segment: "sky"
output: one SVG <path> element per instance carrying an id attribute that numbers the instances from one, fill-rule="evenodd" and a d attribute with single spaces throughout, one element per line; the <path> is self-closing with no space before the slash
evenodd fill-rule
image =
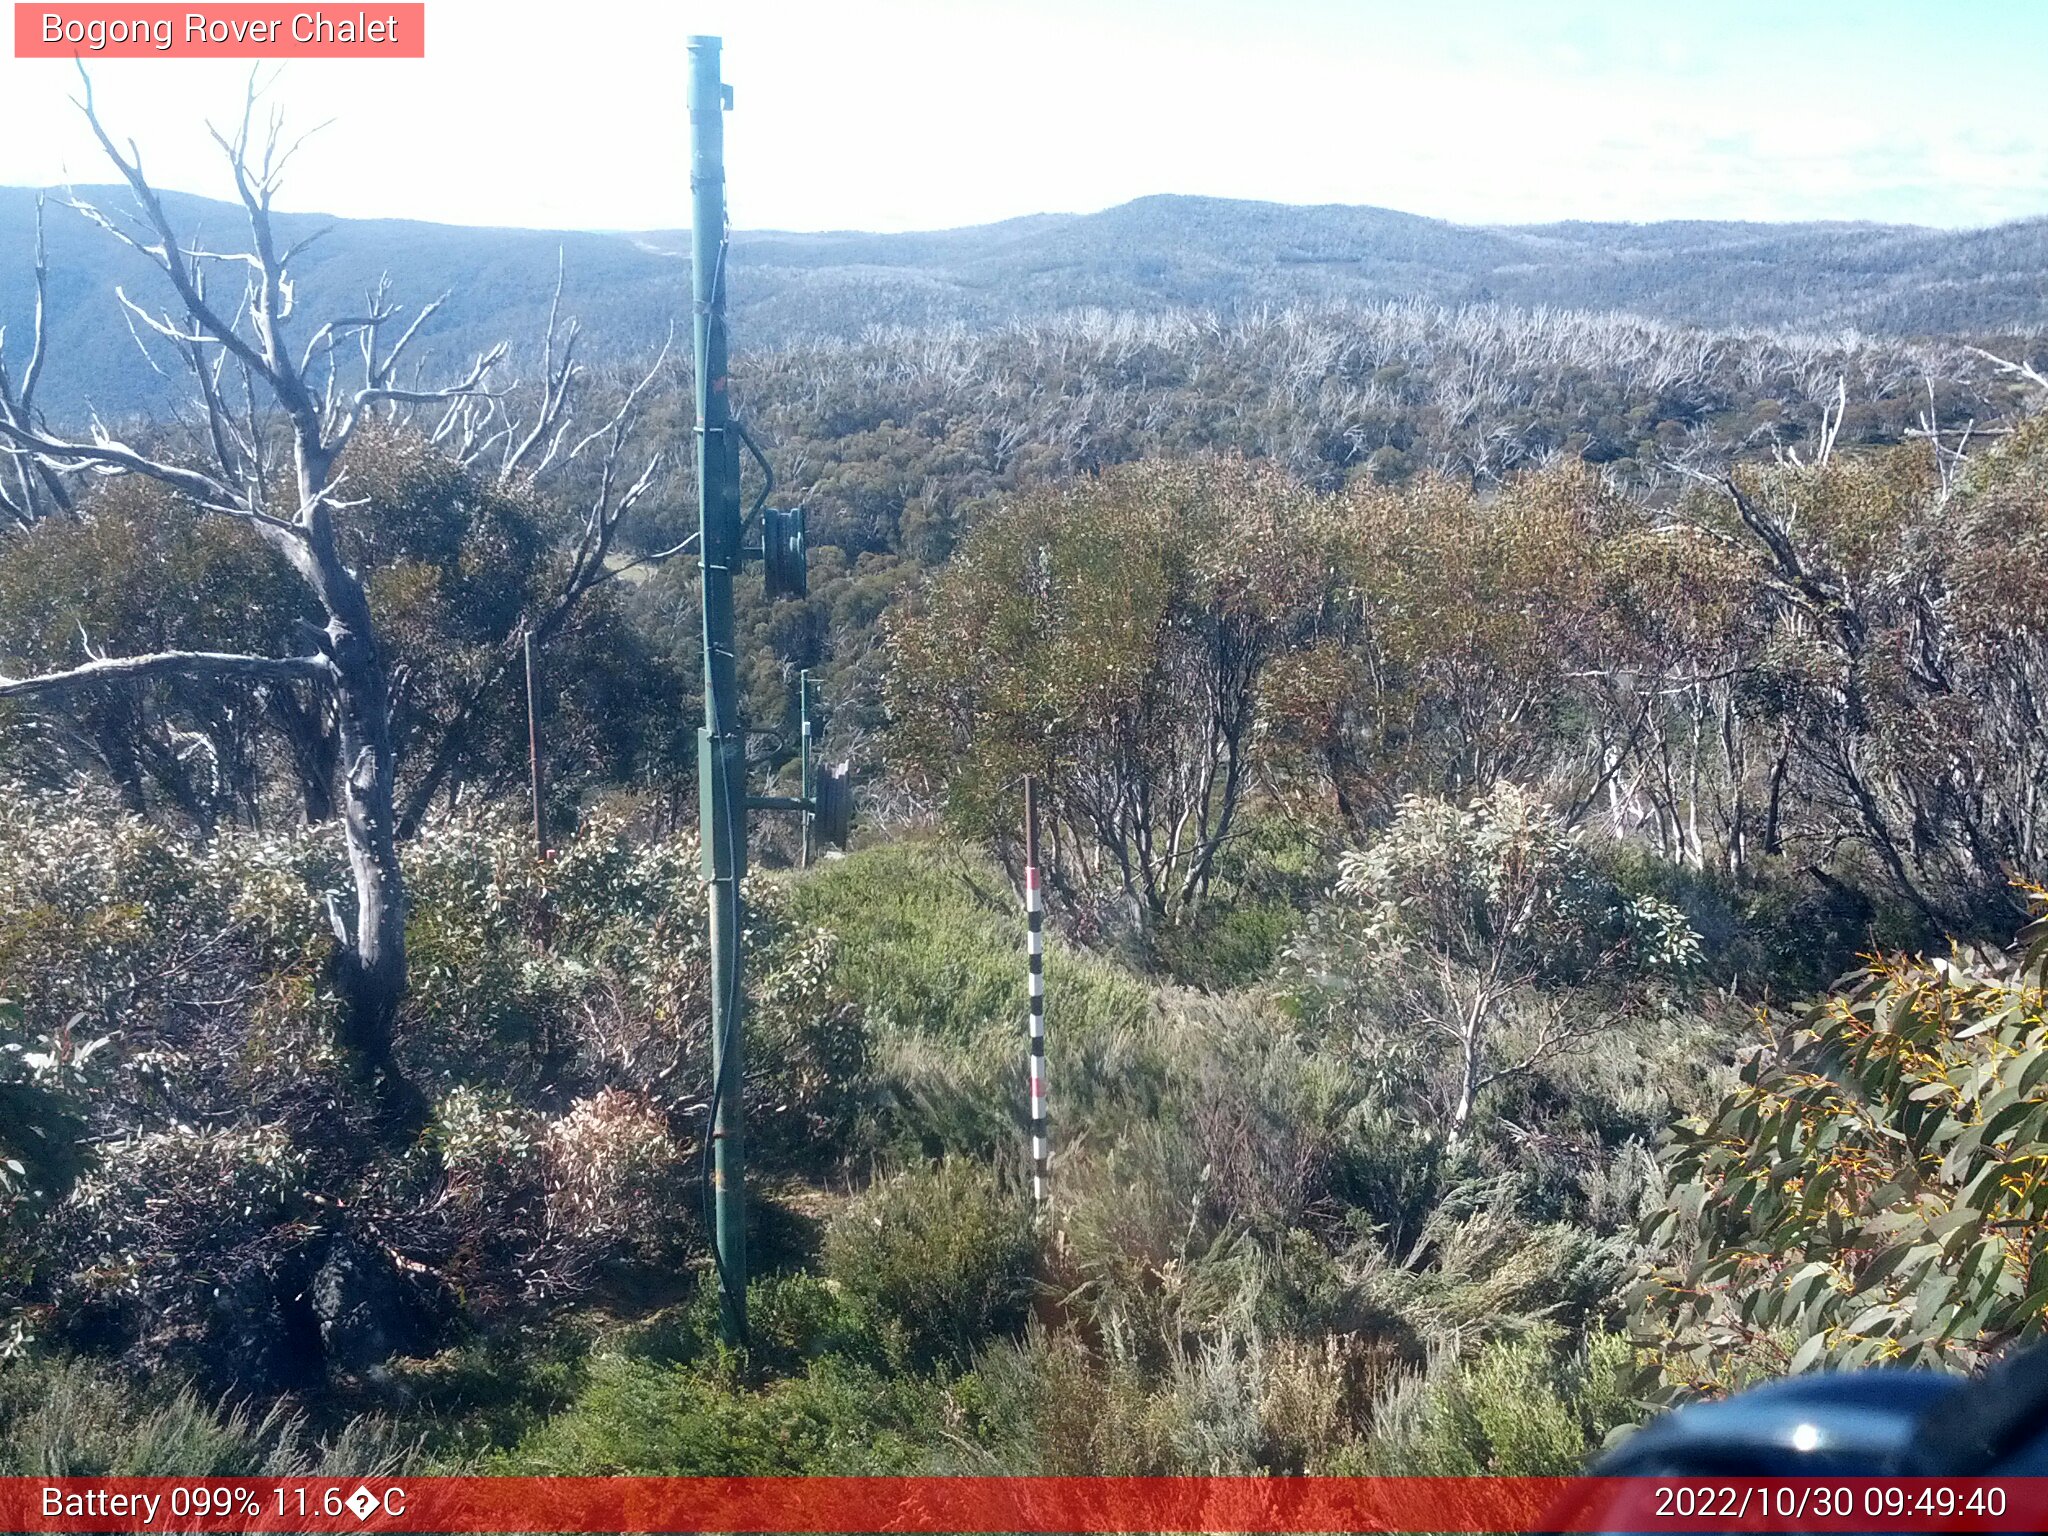
<path id="1" fill-rule="evenodd" d="M 668 229 L 688 224 L 685 40 L 693 32 L 722 34 L 737 106 L 727 123 L 731 218 L 741 228 L 902 230 L 959 226 L 1044 211 L 1088 212 L 1156 192 L 1375 205 L 1476 224 L 1591 219 L 1870 219 L 1957 227 L 2048 214 L 2048 115 L 2038 108 L 2048 17 L 2042 0 L 1705 0 L 1689 5 L 1599 0 L 430 0 L 424 61 L 294 61 L 269 89 L 295 127 L 324 125 L 295 160 L 280 207 L 333 214 L 570 229 Z M 239 113 L 248 64 L 173 58 L 99 63 L 94 86 L 109 125 L 140 143 L 151 177 L 163 187 L 226 196 L 230 185 L 204 125 Z M 78 84 L 68 62 L 0 58 L 0 186 L 101 182 L 108 173 L 69 100 Z"/>

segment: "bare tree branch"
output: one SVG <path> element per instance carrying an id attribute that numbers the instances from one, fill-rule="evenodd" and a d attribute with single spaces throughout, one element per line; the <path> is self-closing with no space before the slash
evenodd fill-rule
<path id="1" fill-rule="evenodd" d="M 1979 347 L 1969 346 L 1966 350 L 1987 361 L 1998 371 L 2024 380 L 2044 392 L 2048 392 L 2048 378 L 2029 364 L 2023 362 L 2005 358 Z"/>
<path id="2" fill-rule="evenodd" d="M 92 443 L 78 443 L 52 437 L 0 418 L 0 437 L 32 454 L 60 464 L 99 467 L 115 471 L 142 474 L 174 488 L 209 510 L 275 524 L 279 521 L 252 511 L 225 483 L 203 472 L 157 460 L 104 436 Z"/>
<path id="3" fill-rule="evenodd" d="M 572 386 L 582 373 L 573 358 L 581 329 L 573 319 L 562 334 L 560 362 L 556 358 L 559 313 L 566 271 L 566 252 L 558 249 L 558 269 L 543 340 L 541 400 L 532 428 L 510 449 L 497 474 L 501 484 L 515 476 L 544 439 L 548 439 L 545 453 L 531 468 L 536 476 L 552 464 L 569 425 L 566 414 Z"/>
<path id="4" fill-rule="evenodd" d="M 0 697 L 29 697 L 104 682 L 172 676 L 211 681 L 234 679 L 258 681 L 332 683 L 335 667 L 324 655 L 278 658 L 228 653 L 168 651 L 144 656 L 95 659 L 76 668 L 25 678 L 0 677 Z"/>
<path id="5" fill-rule="evenodd" d="M 144 176 L 139 149 L 131 142 L 125 156 L 98 117 L 89 75 L 80 63 L 79 70 L 84 89 L 77 102 L 102 149 L 123 176 L 158 243 L 150 246 L 123 231 L 91 207 L 74 200 L 72 204 L 118 237 L 151 258 L 170 280 L 192 318 L 285 396 L 288 382 L 273 369 L 269 361 L 210 306 L 187 261 L 160 197 Z M 236 183 L 247 192 L 248 182 L 245 172 L 237 170 Z"/>
<path id="6" fill-rule="evenodd" d="M 34 402 L 46 354 L 47 340 L 46 325 L 48 269 L 43 196 L 36 198 L 33 258 L 34 299 L 30 351 L 17 388 L 11 379 L 5 356 L 5 328 L 0 326 L 0 420 L 27 429 L 36 421 Z M 40 519 L 44 498 L 61 508 L 69 511 L 72 499 L 60 476 L 49 467 L 15 454 L 11 459 L 16 484 L 12 492 L 0 486 L 0 510 L 5 510 L 25 528 Z"/>

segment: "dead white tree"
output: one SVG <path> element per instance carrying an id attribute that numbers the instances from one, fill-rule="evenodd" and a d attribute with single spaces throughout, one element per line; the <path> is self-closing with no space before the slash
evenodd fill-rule
<path id="1" fill-rule="evenodd" d="M 259 93 L 253 81 L 236 133 L 215 132 L 247 219 L 248 250 L 210 251 L 181 236 L 145 174 L 139 149 L 105 129 L 83 71 L 79 109 L 133 196 L 134 210 L 117 214 L 72 198 L 69 205 L 149 261 L 175 300 L 157 312 L 116 291 L 132 330 L 174 350 L 189 373 L 198 414 L 191 451 L 129 445 L 94 417 L 86 437 L 55 433 L 35 410 L 34 391 L 46 349 L 40 317 L 46 265 L 37 241 L 37 335 L 18 381 L 0 359 L 0 445 L 9 473 L 0 512 L 23 524 L 72 499 L 83 478 L 139 474 L 168 487 L 208 514 L 241 521 L 282 556 L 315 600 L 324 623 L 307 623 L 305 652 L 287 657 L 179 651 L 124 657 L 93 656 L 78 667 L 27 677 L 0 677 L 0 698 L 48 697 L 118 679 L 179 678 L 300 692 L 334 732 L 336 799 L 352 875 L 353 911 L 329 897 L 345 1011 L 343 1045 L 361 1079 L 376 1092 L 392 1135 L 407 1136 L 422 1123 L 425 1105 L 394 1059 L 394 1023 L 406 987 L 405 884 L 399 858 L 390 661 L 375 625 L 362 575 L 344 560 L 336 517 L 361 503 L 348 498 L 344 453 L 354 433 L 374 415 L 409 419 L 454 456 L 509 480 L 588 453 L 604 455 L 593 504 L 563 587 L 521 627 L 558 628 L 574 604 L 612 571 L 611 543 L 621 520 L 651 487 L 663 461 L 657 453 L 637 476 L 621 469 L 630 429 L 653 370 L 601 427 L 571 440 L 574 331 L 551 312 L 542 381 L 530 422 L 514 416 L 492 379 L 507 353 L 502 345 L 480 355 L 462 378 L 432 386 L 407 371 L 409 350 L 441 300 L 407 315 L 382 283 L 360 312 L 321 323 L 295 346 L 292 262 L 311 240 L 281 246 L 272 205 L 293 150 L 274 111 L 257 127 Z M 224 304 L 209 279 L 225 271 L 240 278 Z"/>
<path id="2" fill-rule="evenodd" d="M 30 429 L 38 420 L 35 402 L 46 356 L 46 324 L 48 273 L 47 252 L 44 237 L 44 200 L 39 196 L 36 203 L 33 267 L 33 304 L 31 336 L 18 382 L 8 361 L 6 327 L 0 327 L 0 428 Z M 60 475 L 26 455 L 13 455 L 0 477 L 0 513 L 22 528 L 31 527 L 54 509 L 69 509 L 72 500 Z"/>
<path id="3" fill-rule="evenodd" d="M 673 326 L 649 368 L 621 392 L 612 411 L 593 429 L 576 436 L 573 402 L 586 373 L 575 356 L 580 327 L 560 315 L 563 273 L 559 270 L 543 343 L 540 385 L 530 420 L 508 404 L 511 392 L 470 393 L 452 402 L 428 436 L 466 468 L 488 474 L 498 485 L 532 484 L 589 461 L 588 496 L 566 567 L 557 585 L 524 614 L 456 707 L 398 805 L 399 836 L 412 837 L 472 740 L 486 701 L 499 688 L 529 635 L 536 648 L 544 648 L 594 590 L 637 566 L 664 561 L 695 545 L 694 534 L 673 546 L 622 560 L 615 555 L 617 535 L 625 520 L 655 488 L 668 461 L 662 450 L 651 451 L 636 473 L 629 468 L 634 432 L 644 403 L 665 368 L 673 343 Z"/>

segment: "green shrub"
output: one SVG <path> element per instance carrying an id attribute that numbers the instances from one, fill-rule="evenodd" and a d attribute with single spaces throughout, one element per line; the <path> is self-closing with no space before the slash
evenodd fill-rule
<path id="1" fill-rule="evenodd" d="M 1021 1038 L 1025 924 L 1021 899 L 995 864 L 964 848 L 937 842 L 906 841 L 873 847 L 824 863 L 791 887 L 791 914 L 797 921 L 826 929 L 838 938 L 831 961 L 832 981 L 857 1001 L 876 1026 L 968 1043 L 996 1024 Z M 1048 995 L 1056 997 L 1060 1029 L 1073 1037 L 1087 1037 L 1142 1024 L 1150 1009 L 1147 989 L 1125 973 L 1053 937 L 1046 958 Z"/>
<path id="2" fill-rule="evenodd" d="M 1052 1332 L 1034 1326 L 1023 1339 L 990 1348 L 949 1393 L 967 1452 L 960 1470 L 1036 1475 L 1296 1474 L 1319 1469 L 1353 1437 L 1387 1365 L 1383 1352 L 1356 1335 L 1270 1336 L 1239 1322 L 1172 1351 L 1163 1366 L 1146 1368 L 1132 1355 L 1126 1334 L 1112 1329 L 1093 1350 L 1072 1330 Z"/>
<path id="3" fill-rule="evenodd" d="M 707 1090 L 709 955 L 696 845 L 689 836 L 648 839 L 635 834 L 623 807 L 593 814 L 545 866 L 532 859 L 529 832 L 507 820 L 432 823 L 409 848 L 411 983 L 402 1038 L 408 1066 L 440 1092 L 459 1084 L 489 1084 L 530 1101 L 544 1086 L 626 1090 L 644 1096 L 681 1124 Z M 830 982 L 835 945 L 827 933 L 792 918 L 780 887 L 764 880 L 749 885 L 750 1152 L 765 1161 L 815 1168 L 842 1146 L 868 1098 L 868 1037 L 861 1015 Z"/>
<path id="4" fill-rule="evenodd" d="M 1020 1340 L 999 1342 L 983 1353 L 973 1373 L 956 1383 L 953 1396 L 965 1409 L 964 1422 L 970 1454 L 967 1470 L 1025 1475 L 1166 1475 L 1178 1469 L 1172 1445 L 1173 1413 L 1114 1333 L 1100 1353 L 1091 1350 L 1074 1330 L 1051 1332 L 1034 1326 Z"/>
<path id="5" fill-rule="evenodd" d="M 1369 1238 L 1344 1255 L 1342 1260 L 1356 1317 L 1387 1337 L 1403 1341 L 1411 1355 L 1475 1340 L 1543 1334 L 1559 1321 L 1578 1323 L 1618 1308 L 1618 1295 L 1629 1279 L 1628 1246 L 1621 1238 L 1602 1238 L 1570 1223 L 1532 1223 L 1516 1208 L 1517 1179 L 1504 1173 L 1451 1185 L 1424 1222 L 1412 1246 L 1394 1253 Z"/>
<path id="6" fill-rule="evenodd" d="M 825 1255 L 827 1274 L 878 1318 L 899 1327 L 906 1357 L 919 1367 L 944 1362 L 964 1367 L 983 1344 L 1022 1325 L 1031 1289 L 1036 1247 L 1025 1197 L 980 1166 L 951 1160 L 898 1174 L 871 1187 L 829 1230 Z"/>
<path id="7" fill-rule="evenodd" d="M 1638 1416 L 1625 1388 L 1633 1370 L 1633 1353 L 1624 1337 L 1596 1332 L 1579 1352 L 1559 1355 L 1550 1339 L 1538 1336 L 1489 1343 L 1469 1364 L 1441 1358 L 1425 1376 L 1406 1378 L 1389 1389 L 1376 1406 L 1370 1439 L 1337 1452 L 1328 1469 L 1337 1475 L 1491 1476 L 1567 1476 L 1580 1472 L 1610 1433 Z"/>
<path id="8" fill-rule="evenodd" d="M 803 1273 L 756 1278 L 748 1286 L 748 1364 L 754 1370 L 780 1376 L 800 1373 L 808 1363 L 828 1356 L 875 1367 L 885 1363 L 886 1349 L 873 1320 L 840 1282 Z M 707 1285 L 706 1293 L 715 1295 L 715 1288 Z"/>
<path id="9" fill-rule="evenodd" d="M 883 1369 L 891 1367 L 890 1349 L 901 1337 L 834 1280 L 808 1273 L 755 1275 L 748 1284 L 748 1346 L 736 1351 L 722 1338 L 721 1291 L 709 1268 L 701 1272 L 692 1297 L 613 1329 L 605 1335 L 601 1351 L 662 1364 L 695 1366 L 755 1383 L 801 1374 L 815 1361 L 833 1357 L 844 1363 Z"/>
<path id="10" fill-rule="evenodd" d="M 586 1379 L 592 1329 L 580 1318 L 562 1324 L 500 1328 L 478 1334 L 430 1358 L 393 1360 L 390 1370 L 389 1400 L 402 1406 L 405 1423 L 421 1434 L 424 1451 L 432 1457 L 432 1472 L 458 1474 L 474 1470 L 478 1458 L 519 1442 L 553 1414 L 570 1407 Z"/>
<path id="11" fill-rule="evenodd" d="M 1025 1064 L 1025 928 L 1021 902 L 998 869 L 971 851 L 940 843 L 911 841 L 873 847 L 824 863 L 790 886 L 790 917 L 834 935 L 825 978 L 832 992 L 850 998 L 871 1031 L 876 1116 L 873 1138 L 880 1148 L 917 1155 L 985 1157 L 1016 1146 L 1021 1127 Z M 1151 1044 L 1153 1005 L 1147 987 L 1115 966 L 1066 945 L 1053 934 L 1047 944 L 1048 1029 L 1055 1061 L 1059 1134 L 1064 1140 L 1099 1129 L 1109 1133 L 1152 1110 L 1162 1066 Z"/>
<path id="12" fill-rule="evenodd" d="M 1466 805 L 1420 796 L 1405 797 L 1386 831 L 1340 859 L 1335 901 L 1314 915 L 1293 947 L 1289 990 L 1297 1008 L 1331 1032 L 1348 1030 L 1365 1068 L 1451 1144 L 1483 1129 L 1502 1090 L 1540 1066 L 1590 1046 L 1625 1016 L 1655 1013 L 1689 991 L 1701 957 L 1697 937 L 1675 906 L 1619 888 L 1598 871 L 1559 813 L 1529 792 L 1504 781 Z"/>
<path id="13" fill-rule="evenodd" d="M 1271 975 L 1300 924 L 1300 907 L 1288 900 L 1251 897 L 1216 897 L 1186 924 L 1157 930 L 1150 937 L 1152 963 L 1175 980 L 1185 984 L 1220 991 L 1254 984 Z"/>
<path id="14" fill-rule="evenodd" d="M 1148 935 L 1150 963 L 1179 983 L 1220 992 L 1250 986 L 1270 978 L 1302 922 L 1302 915 L 1326 894 L 1331 876 L 1329 862 L 1319 844 L 1296 823 L 1278 814 L 1243 814 L 1218 854 L 1213 882 L 1200 908 L 1184 923 L 1158 927 Z"/>
<path id="15" fill-rule="evenodd" d="M 919 1470 L 926 1454 L 920 1441 L 933 1433 L 941 1417 L 933 1387 L 915 1380 L 896 1378 L 826 1355 L 800 1374 L 744 1392 L 715 1369 L 609 1356 L 593 1360 L 586 1383 L 572 1405 L 527 1435 L 513 1450 L 483 1463 L 492 1473 L 558 1476 L 651 1475 L 655 1476 L 878 1475 Z"/>
<path id="16" fill-rule="evenodd" d="M 1705 974 L 1720 985 L 1737 987 L 1745 996 L 1787 1000 L 1810 996 L 1828 988 L 1875 946 L 1916 948 L 1940 940 L 1924 918 L 1887 892 L 1884 872 L 1860 865 L 1851 849 L 1838 850 L 1820 876 L 1776 858 L 1755 863 L 1739 879 L 1718 866 L 1695 868 L 1672 861 L 1635 842 L 1605 841 L 1588 846 L 1597 865 L 1618 887 L 1634 895 L 1657 898 L 1681 910 L 1702 940 Z"/>
<path id="17" fill-rule="evenodd" d="M 91 1057 L 104 1048 L 108 1037 L 75 1043 L 64 1036 L 27 1037 L 21 1026 L 22 1009 L 0 996 L 0 1229 L 29 1217 L 62 1199 L 85 1167 L 85 1124 L 78 1114 L 74 1095 Z M 7 1272 L 5 1251 L 0 1249 L 0 1286 L 10 1278 Z"/>
<path id="18" fill-rule="evenodd" d="M 214 1409 L 191 1388 L 163 1385 L 140 1391 L 118 1377 L 79 1363 L 54 1360 L 19 1360 L 0 1364 L 0 1476 L 64 1477 L 406 1475 L 419 1469 L 418 1451 L 378 1418 L 354 1418 L 326 1438 L 316 1437 L 303 1417 L 277 1405 L 260 1412 L 244 1406 Z"/>
<path id="19" fill-rule="evenodd" d="M 1049 1257 L 1051 1276 L 1065 1310 L 1099 1336 L 1116 1338 L 1129 1359 L 1149 1372 L 1163 1371 L 1175 1348 L 1232 1315 L 1242 1315 L 1258 1285 L 1259 1250 L 1238 1227 L 1218 1220 L 1208 1201 L 1210 1178 L 1194 1139 L 1177 1126 L 1157 1121 L 1134 1127 L 1115 1144 L 1083 1149 L 1055 1166 L 1055 1209 L 1058 1223 Z"/>

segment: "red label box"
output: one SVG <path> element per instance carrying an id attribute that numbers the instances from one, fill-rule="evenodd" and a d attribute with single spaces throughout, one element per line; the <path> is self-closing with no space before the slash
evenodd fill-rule
<path id="1" fill-rule="evenodd" d="M 376 1 L 331 5 L 240 3 L 186 5 L 101 3 L 71 4 L 16 0 L 14 7 L 14 55 L 18 58 L 233 58 L 248 59 L 305 57 L 415 59 L 425 57 L 425 4 Z"/>

